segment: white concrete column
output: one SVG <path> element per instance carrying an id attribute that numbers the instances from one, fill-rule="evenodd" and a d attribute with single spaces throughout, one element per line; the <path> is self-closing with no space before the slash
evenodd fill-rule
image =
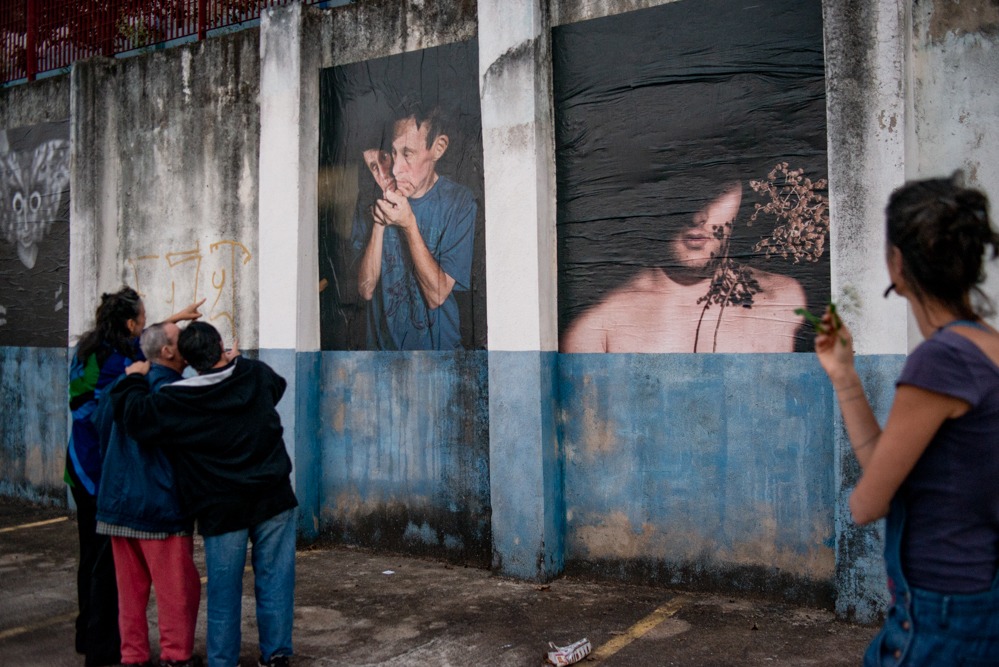
<path id="1" fill-rule="evenodd" d="M 535 0 L 519 3 L 487 0 L 478 4 L 482 115 L 486 185 L 486 226 L 489 351 L 557 351 L 557 307 L 554 153 L 551 91 L 550 28 L 544 20 L 543 2 Z"/>
<path id="2" fill-rule="evenodd" d="M 265 11 L 261 19 L 259 215 L 259 312 L 258 319 L 260 356 L 289 382 L 279 407 L 286 445 L 294 465 L 293 482 L 300 502 L 299 523 L 301 534 L 314 537 L 318 524 L 318 480 L 322 470 L 315 464 L 319 455 L 314 425 L 317 419 L 319 348 L 317 181 L 318 163 L 318 40 L 309 37 L 310 10 L 298 3 Z"/>
<path id="3" fill-rule="evenodd" d="M 825 45 L 830 193 L 830 242 L 832 294 L 854 335 L 857 364 L 876 415 L 883 421 L 893 398 L 894 382 L 907 349 L 907 308 L 904 300 L 894 295 L 885 300 L 882 295 L 890 282 L 885 265 L 885 234 L 884 211 L 890 192 L 905 181 L 907 117 L 906 108 L 907 76 L 906 4 L 900 0 L 879 0 L 875 2 L 847 2 L 823 0 Z M 853 524 L 848 508 L 848 498 L 860 474 L 837 408 L 833 425 L 835 452 L 836 607 L 838 615 L 863 622 L 874 621 L 885 603 L 886 589 L 882 561 L 883 540 L 877 526 L 860 528 Z"/>
<path id="4" fill-rule="evenodd" d="M 298 3 L 265 11 L 261 19 L 259 248 L 259 348 L 264 349 L 317 350 L 319 346 L 317 232 L 318 106 L 318 70 L 303 68 L 303 60 L 311 61 L 303 51 L 303 6 Z"/>
<path id="5" fill-rule="evenodd" d="M 906 31 L 904 3 L 897 0 L 880 0 L 875 3 L 847 3 L 824 1 L 831 228 L 830 239 L 832 296 L 847 309 L 845 315 L 854 335 L 858 355 L 906 353 L 906 303 L 895 295 L 886 300 L 881 296 L 889 284 L 885 260 L 884 211 L 890 192 L 905 181 L 907 117 L 906 108 Z"/>
<path id="6" fill-rule="evenodd" d="M 479 0 L 478 12 L 485 185 L 490 425 L 490 477 L 494 568 L 510 575 L 543 580 L 558 574 L 563 567 L 564 518 L 561 465 L 556 426 L 557 317 L 556 300 L 554 137 L 552 118 L 550 32 L 543 0 L 510 3 L 505 0 Z"/>

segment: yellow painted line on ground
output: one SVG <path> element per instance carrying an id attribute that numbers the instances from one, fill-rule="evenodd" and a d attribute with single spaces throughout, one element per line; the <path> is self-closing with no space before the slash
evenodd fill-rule
<path id="1" fill-rule="evenodd" d="M 61 522 L 69 520 L 68 517 L 60 517 L 53 519 L 14 526 L 4 528 L 0 528 L 0 533 L 4 533 L 24 529 L 43 526 Z"/>
<path id="2" fill-rule="evenodd" d="M 684 597 L 678 597 L 655 610 L 647 616 L 636 623 L 624 633 L 615 637 L 601 646 L 592 653 L 587 662 L 588 665 L 593 661 L 601 661 L 613 655 L 629 644 L 643 636 L 669 618 L 675 615 L 689 599 Z"/>
<path id="3" fill-rule="evenodd" d="M 37 630 L 64 623 L 73 621 L 77 615 L 76 613 L 71 613 L 42 620 L 32 624 L 12 628 L 4 631 L 0 631 L 0 641 Z"/>

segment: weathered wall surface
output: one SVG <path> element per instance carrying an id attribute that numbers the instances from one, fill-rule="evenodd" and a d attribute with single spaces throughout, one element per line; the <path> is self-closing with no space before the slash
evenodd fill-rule
<path id="1" fill-rule="evenodd" d="M 830 243 L 832 292 L 854 334 L 859 363 L 864 369 L 865 388 L 883 420 L 893 397 L 899 357 L 906 352 L 906 310 L 902 298 L 883 299 L 881 294 L 889 282 L 884 262 L 884 206 L 892 189 L 904 182 L 905 144 L 905 10 L 902 2 L 823 2 L 828 116 L 831 236 Z M 873 621 L 884 607 L 887 595 L 882 555 L 882 538 L 876 526 L 856 528 L 849 514 L 848 497 L 860 474 L 836 408 L 831 436 L 835 453 L 836 609 L 843 616 L 862 621 Z"/>
<path id="2" fill-rule="evenodd" d="M 68 401 L 67 396 L 68 358 L 66 348 L 34 347 L 0 347 L 0 401 L 3 416 L 0 423 L 0 493 L 48 503 L 63 504 L 66 499 L 65 487 L 62 481 L 68 432 Z M 59 76 L 41 80 L 30 86 L 18 86 L 0 89 L 0 128 L 14 128 L 64 120 L 70 117 L 70 80 L 68 76 Z"/>
<path id="3" fill-rule="evenodd" d="M 568 570 L 608 574 L 667 585 L 732 590 L 825 604 L 831 603 L 835 552 L 832 443 L 826 426 L 832 422 L 832 392 L 815 359 L 801 355 L 576 355 L 560 356 L 562 444 L 564 448 Z"/>
<path id="4" fill-rule="evenodd" d="M 488 439 L 488 390 L 485 352 L 364 353 L 322 352 L 321 450 L 322 462 L 321 530 L 337 540 L 440 556 L 488 568 L 491 559 Z"/>
<path id="5" fill-rule="evenodd" d="M 932 2 L 914 3 L 908 77 L 911 90 L 906 162 L 906 177 L 913 178 L 946 175 L 957 169 L 963 169 L 968 184 L 982 189 L 991 196 L 993 220 L 999 215 L 999 141 L 994 134 L 999 122 L 999 6 L 994 2 L 951 2 L 936 0 Z M 984 288 L 985 293 L 995 298 L 999 293 L 999 271 L 993 269 Z"/>
<path id="6" fill-rule="evenodd" d="M 45 503 L 62 504 L 67 501 L 63 476 L 68 436 L 68 399 L 67 395 L 68 355 L 65 348 L 0 347 L 0 403 L 3 414 L 0 424 L 0 495 L 14 496 Z"/>
<path id="7" fill-rule="evenodd" d="M 243 349 L 257 348 L 257 213 L 259 126 L 258 88 L 260 75 L 258 30 L 247 31 L 126 60 L 97 59 L 75 64 L 73 74 L 75 157 L 72 186 L 70 336 L 77 336 L 91 326 L 99 294 L 129 283 L 144 297 L 149 322 L 159 321 L 193 301 L 205 298 L 204 318 L 218 327 L 227 343 L 237 339 Z"/>

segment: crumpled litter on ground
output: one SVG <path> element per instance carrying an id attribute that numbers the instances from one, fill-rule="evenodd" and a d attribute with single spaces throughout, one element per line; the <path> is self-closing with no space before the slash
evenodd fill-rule
<path id="1" fill-rule="evenodd" d="M 553 650 L 547 653 L 547 659 L 550 664 L 561 667 L 577 663 L 590 654 L 592 648 L 591 644 L 587 638 L 583 639 L 563 647 L 557 647 L 553 642 L 548 643 Z"/>

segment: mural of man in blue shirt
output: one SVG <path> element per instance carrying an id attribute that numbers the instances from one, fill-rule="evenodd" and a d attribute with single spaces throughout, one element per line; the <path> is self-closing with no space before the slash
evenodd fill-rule
<path id="1" fill-rule="evenodd" d="M 476 211 L 476 203 L 471 190 L 438 173 L 435 165 L 450 145 L 439 108 L 426 111 L 411 105 L 403 110 L 392 125 L 391 152 L 365 151 L 365 160 L 384 193 L 369 210 L 370 217 L 359 215 L 355 218 L 351 245 L 359 255 L 358 286 L 360 296 L 369 303 L 367 318 L 367 348 L 374 350 L 453 350 L 462 348 L 458 307 L 452 292 L 468 290 L 470 285 Z"/>

